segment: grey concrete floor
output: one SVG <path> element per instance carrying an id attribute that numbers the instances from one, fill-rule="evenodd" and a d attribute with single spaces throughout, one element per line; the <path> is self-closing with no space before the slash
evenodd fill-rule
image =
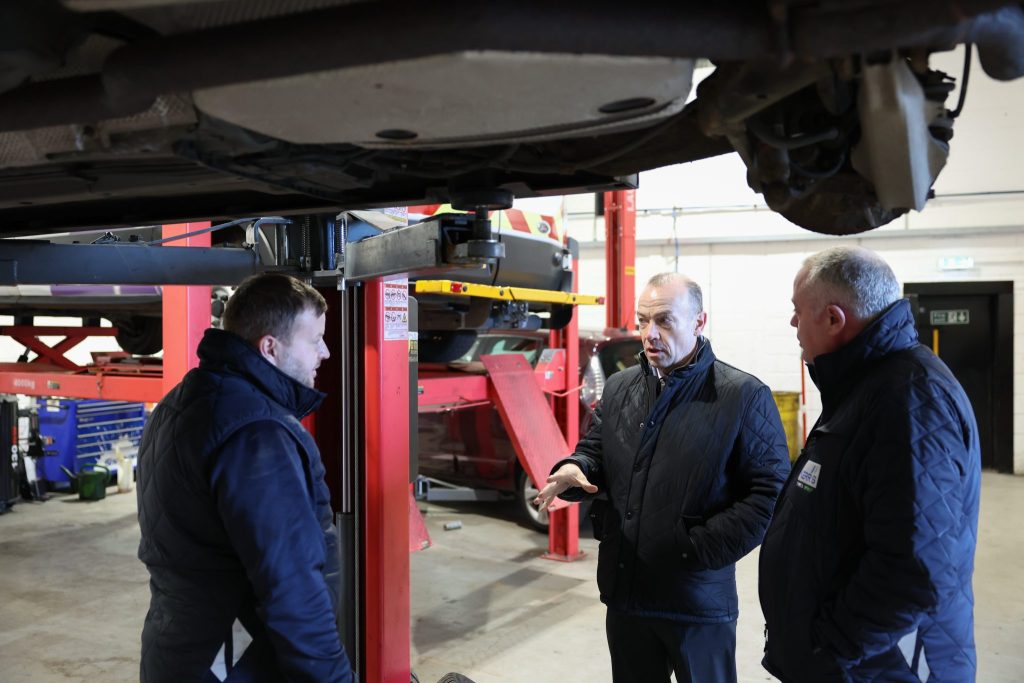
<path id="1" fill-rule="evenodd" d="M 540 560 L 547 538 L 509 520 L 512 510 L 503 504 L 427 505 L 423 506 L 434 547 L 412 555 L 412 665 L 422 682 L 435 681 L 448 671 L 458 671 L 481 683 L 516 681 L 598 682 L 611 680 L 603 630 L 604 609 L 598 601 L 595 583 L 596 542 L 580 540 L 586 558 L 572 564 Z M 118 495 L 112 492 L 105 501 L 81 503 L 66 495 L 41 504 L 21 504 L 0 519 L 0 681 L 6 683 L 93 681 L 112 683 L 137 680 L 139 633 L 148 603 L 147 573 L 134 557 L 138 538 L 134 493 Z M 1024 478 L 987 474 L 983 477 L 982 510 L 975 580 L 980 683 L 1008 683 L 1024 679 L 1024 571 Z M 773 680 L 759 668 L 762 622 L 756 599 L 756 555 L 740 562 L 738 576 L 741 605 L 737 657 L 741 682 Z M 444 522 L 461 520 L 461 530 L 443 531 Z"/>

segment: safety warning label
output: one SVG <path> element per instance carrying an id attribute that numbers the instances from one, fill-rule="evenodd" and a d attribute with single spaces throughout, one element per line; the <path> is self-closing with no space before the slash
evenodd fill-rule
<path id="1" fill-rule="evenodd" d="M 383 283 L 384 331 L 384 340 L 408 340 L 409 305 L 408 282 L 407 278 Z"/>

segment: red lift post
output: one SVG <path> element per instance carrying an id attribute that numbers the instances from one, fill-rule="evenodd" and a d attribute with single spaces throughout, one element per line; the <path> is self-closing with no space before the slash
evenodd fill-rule
<path id="1" fill-rule="evenodd" d="M 606 327 L 633 331 L 635 327 L 636 195 L 635 190 L 605 192 L 604 199 L 604 210 L 606 233 Z"/>
<path id="2" fill-rule="evenodd" d="M 553 393 L 551 405 L 555 417 L 562 430 L 566 446 L 565 455 L 571 453 L 579 439 L 580 376 L 579 357 L 578 308 L 573 311 L 570 323 L 560 330 L 551 330 L 549 344 L 551 348 L 565 349 L 565 384 L 564 391 Z M 549 514 L 549 544 L 545 559 L 561 561 L 575 561 L 585 556 L 579 549 L 579 505 L 571 505 L 566 507 L 553 509 Z M 573 262 L 572 293 L 578 293 L 578 264 Z"/>
<path id="3" fill-rule="evenodd" d="M 192 285 L 184 286 L 163 286 L 162 302 L 163 312 L 163 396 L 177 385 L 188 371 L 198 365 L 197 348 L 204 332 L 211 325 L 211 286 Z M 211 221 L 167 225 L 163 226 L 162 235 L 164 239 L 211 227 Z M 179 246 L 162 246 L 154 248 L 167 249 L 176 249 L 192 247 L 209 247 L 211 243 L 211 233 L 205 233 L 184 238 L 173 243 Z"/>
<path id="4" fill-rule="evenodd" d="M 579 384 L 580 370 L 579 365 L 578 310 L 574 310 L 570 324 L 561 330 L 552 331 L 550 342 L 552 348 L 561 348 L 565 350 L 565 367 L 574 371 L 565 373 L 567 386 L 564 391 L 554 395 L 552 403 L 555 417 L 562 430 L 567 447 L 565 454 L 571 453 L 579 438 Z M 579 549 L 579 505 L 571 505 L 566 507 L 552 510 L 549 514 L 549 546 L 544 558 L 561 561 L 572 561 L 582 558 L 584 554 Z M 573 291 L 577 291 L 577 282 L 574 276 Z"/>
<path id="5" fill-rule="evenodd" d="M 363 537 L 364 663 L 365 680 L 377 683 L 407 683 L 410 679 L 409 479 L 410 422 L 408 409 L 409 403 L 408 284 L 407 279 L 376 279 L 364 283 L 364 341 L 365 489 Z"/>

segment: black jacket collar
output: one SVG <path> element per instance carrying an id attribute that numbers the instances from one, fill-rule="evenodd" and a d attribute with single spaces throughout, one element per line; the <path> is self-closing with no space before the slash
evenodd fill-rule
<path id="1" fill-rule="evenodd" d="M 243 339 L 232 333 L 214 328 L 206 330 L 197 350 L 201 369 L 235 375 L 247 380 L 275 401 L 301 419 L 319 407 L 326 395 L 297 381 L 284 373 L 261 356 L 257 350 Z"/>
<path id="2" fill-rule="evenodd" d="M 683 378 L 693 373 L 702 373 L 713 364 L 716 358 L 709 341 L 702 336 L 697 339 L 697 349 L 690 362 L 683 366 L 677 368 L 665 376 L 666 381 Z M 642 350 L 636 355 L 644 376 L 656 377 L 657 373 Z"/>

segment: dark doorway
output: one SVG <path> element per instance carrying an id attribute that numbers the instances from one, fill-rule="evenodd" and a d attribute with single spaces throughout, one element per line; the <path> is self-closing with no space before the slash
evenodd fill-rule
<path id="1" fill-rule="evenodd" d="M 906 283 L 903 291 L 910 298 L 915 311 L 915 320 L 921 343 L 934 348 L 960 382 L 972 404 L 978 424 L 983 467 L 1006 473 L 1013 473 L 1013 282 L 947 282 L 943 283 Z"/>

